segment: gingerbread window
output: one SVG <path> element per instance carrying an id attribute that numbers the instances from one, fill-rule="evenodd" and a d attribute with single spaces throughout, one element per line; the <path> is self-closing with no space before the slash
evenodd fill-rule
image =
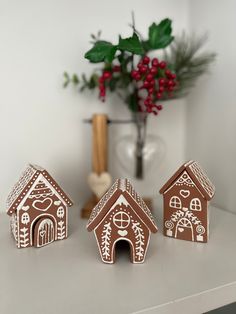
<path id="1" fill-rule="evenodd" d="M 127 228 L 128 227 L 130 223 L 130 219 L 129 215 L 124 212 L 120 211 L 121 212 L 116 213 L 113 218 L 113 223 L 114 223 L 116 227 L 123 229 Z"/>
<path id="2" fill-rule="evenodd" d="M 182 206 L 182 204 L 180 198 L 176 196 L 172 196 L 169 203 L 170 207 L 177 208 L 181 208 Z"/>
<path id="3" fill-rule="evenodd" d="M 28 213 L 23 213 L 21 218 L 21 222 L 24 224 L 28 224 L 30 220 L 30 217 Z"/>
<path id="4" fill-rule="evenodd" d="M 200 211 L 202 210 L 201 201 L 197 198 L 195 198 L 191 200 L 190 205 L 190 209 L 194 211 Z"/>

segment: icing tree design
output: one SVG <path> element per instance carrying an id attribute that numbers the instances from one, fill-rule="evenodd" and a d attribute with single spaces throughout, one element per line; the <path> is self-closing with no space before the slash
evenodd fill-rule
<path id="1" fill-rule="evenodd" d="M 117 242 L 123 240 L 128 241 L 130 245 L 131 261 L 134 263 L 140 263 L 144 262 L 146 252 L 149 242 L 151 232 L 157 232 L 157 227 L 151 213 L 146 205 L 127 179 L 118 179 L 102 198 L 92 212 L 89 220 L 87 226 L 88 231 L 94 231 L 102 260 L 106 263 L 114 263 L 115 255 L 115 247 Z"/>
<path id="2" fill-rule="evenodd" d="M 68 197 L 46 170 L 38 166 L 33 165 L 29 165 L 23 173 L 19 180 L 13 188 L 7 199 L 7 213 L 11 218 L 10 222 L 11 226 L 11 230 L 14 236 L 18 248 L 22 248 L 30 246 L 41 247 L 54 241 L 63 239 L 67 237 L 68 221 L 67 223 L 68 213 L 68 207 L 72 205 L 72 201 Z"/>
<path id="3" fill-rule="evenodd" d="M 20 246 L 25 248 L 26 247 L 29 245 L 29 235 L 28 228 L 24 227 L 25 228 L 21 228 L 20 231 Z"/>
<path id="4" fill-rule="evenodd" d="M 65 238 L 65 225 L 64 220 L 63 222 L 62 220 L 58 222 L 57 231 L 57 237 L 60 241 L 61 240 Z"/>
<path id="5" fill-rule="evenodd" d="M 170 237 L 174 237 L 178 239 L 200 242 L 208 242 L 209 226 L 208 203 L 213 197 L 215 190 L 214 186 L 196 161 L 189 161 L 180 167 L 161 189 L 160 192 L 164 198 L 164 234 Z"/>
<path id="6" fill-rule="evenodd" d="M 111 232 L 112 228 L 111 227 L 111 222 L 104 224 L 104 226 L 101 239 L 102 240 L 101 245 L 101 251 L 103 256 L 106 260 L 110 260 L 111 257 L 110 252 L 110 244 Z"/>
<path id="7" fill-rule="evenodd" d="M 140 262 L 142 259 L 143 261 L 145 249 L 144 248 L 145 246 L 143 228 L 142 230 L 140 223 L 138 222 L 136 222 L 132 224 L 132 229 L 134 230 L 136 242 L 135 240 L 135 254 Z"/>

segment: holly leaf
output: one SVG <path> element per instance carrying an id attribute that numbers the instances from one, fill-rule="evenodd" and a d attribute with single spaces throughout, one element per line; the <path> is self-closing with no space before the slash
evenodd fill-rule
<path id="1" fill-rule="evenodd" d="M 97 41 L 91 49 L 85 53 L 85 58 L 89 60 L 90 62 L 95 63 L 103 62 L 111 63 L 113 60 L 114 59 L 117 48 L 118 47 L 113 45 L 109 42 L 105 41 Z"/>
<path id="2" fill-rule="evenodd" d="M 174 37 L 170 35 L 172 34 L 172 29 L 171 25 L 172 21 L 169 19 L 167 18 L 163 20 L 157 25 L 158 24 L 154 23 L 149 27 L 149 38 L 148 43 L 151 49 L 161 49 L 166 47 L 173 41 Z"/>
<path id="3" fill-rule="evenodd" d="M 119 39 L 119 43 L 117 47 L 119 50 L 123 51 L 127 51 L 131 53 L 139 55 L 143 55 L 144 54 L 144 50 L 140 41 L 139 38 L 136 33 L 133 33 L 133 36 L 128 38 L 122 39 L 120 35 Z"/>

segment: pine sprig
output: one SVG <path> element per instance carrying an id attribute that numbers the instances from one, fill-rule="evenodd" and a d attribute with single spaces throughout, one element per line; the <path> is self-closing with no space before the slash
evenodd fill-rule
<path id="1" fill-rule="evenodd" d="M 180 98 L 186 96 L 189 92 L 192 87 L 194 87 L 197 80 L 201 75 L 205 74 L 209 71 L 209 67 L 216 58 L 216 54 L 211 52 L 201 52 L 202 47 L 204 46 L 207 40 L 207 36 L 206 35 L 198 37 L 194 35 L 186 35 L 184 32 L 181 36 L 177 36 L 173 42 L 170 46 L 168 51 L 165 51 L 165 57 L 164 57 L 172 71 L 176 74 L 178 81 L 178 87 L 173 94 L 173 98 Z"/>

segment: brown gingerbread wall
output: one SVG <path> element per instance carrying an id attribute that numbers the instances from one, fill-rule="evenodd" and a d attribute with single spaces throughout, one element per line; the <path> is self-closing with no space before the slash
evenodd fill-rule
<path id="1" fill-rule="evenodd" d="M 115 243 L 120 240 L 127 240 L 132 248 L 131 253 L 131 260 L 135 263 L 142 263 L 145 257 L 150 235 L 150 231 L 145 224 L 134 211 L 129 205 L 116 205 L 113 209 L 109 211 L 95 230 L 96 239 L 97 239 L 100 250 L 101 257 L 104 262 L 109 263 L 113 263 L 115 258 Z"/>
<path id="2" fill-rule="evenodd" d="M 57 195 L 53 191 L 49 186 L 45 186 L 44 182 L 40 182 L 31 192 L 30 194 L 21 205 L 17 212 L 18 220 L 18 247 L 26 247 L 34 245 L 34 228 L 36 224 L 39 219 L 44 217 L 52 220 L 54 227 L 55 236 L 55 240 L 63 239 L 67 237 L 67 214 L 68 216 L 67 208 Z M 41 191 L 45 188 L 45 194 Z"/>
<path id="3" fill-rule="evenodd" d="M 208 203 L 195 185 L 177 185 L 176 181 L 168 191 L 163 194 L 164 200 L 164 227 L 163 225 L 164 234 L 171 237 L 192 241 L 203 242 L 207 242 L 208 238 L 208 213 L 207 209 Z M 176 207 L 169 206 L 172 204 L 176 204 Z M 193 208 L 198 209 L 202 210 L 193 210 Z"/>

